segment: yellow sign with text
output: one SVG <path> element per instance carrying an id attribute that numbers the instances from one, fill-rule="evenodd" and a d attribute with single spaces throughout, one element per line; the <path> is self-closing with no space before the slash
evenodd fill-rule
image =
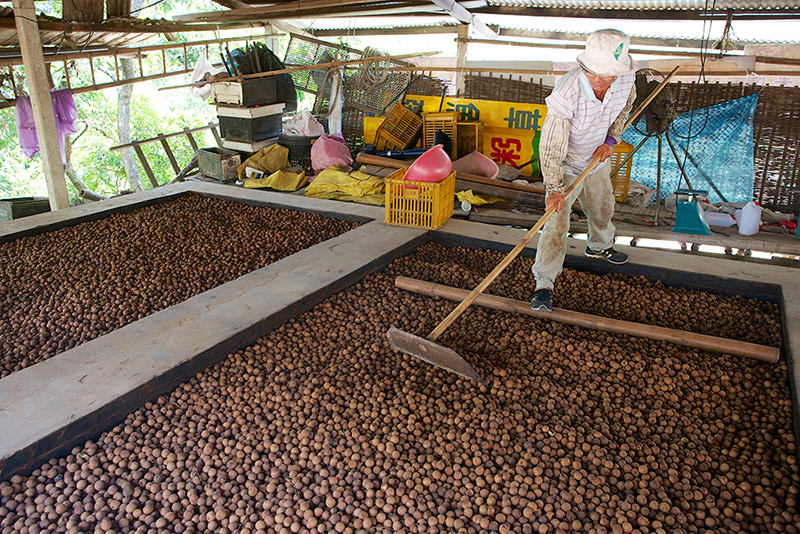
<path id="1" fill-rule="evenodd" d="M 459 121 L 483 121 L 484 131 L 482 153 L 493 159 L 496 163 L 519 167 L 524 165 L 523 174 L 536 177 L 539 173 L 538 158 L 539 137 L 546 110 L 545 105 L 467 99 L 446 97 L 442 103 L 441 97 L 414 95 L 407 95 L 404 101 L 405 108 L 427 112 L 438 112 L 440 107 L 444 111 L 456 111 L 460 113 Z M 364 138 L 366 143 L 373 143 L 376 130 L 384 119 L 383 117 L 365 117 L 364 126 Z"/>
<path id="2" fill-rule="evenodd" d="M 498 163 L 518 167 L 526 164 L 523 170 L 525 175 L 539 175 L 538 156 L 538 146 L 541 129 L 547 109 L 545 105 L 468 99 L 447 97 L 442 101 L 441 97 L 416 95 L 407 95 L 403 103 L 409 110 L 420 109 L 424 112 L 438 112 L 441 104 L 441 111 L 456 111 L 460 113 L 459 121 L 481 121 L 484 125 L 483 153 Z"/>

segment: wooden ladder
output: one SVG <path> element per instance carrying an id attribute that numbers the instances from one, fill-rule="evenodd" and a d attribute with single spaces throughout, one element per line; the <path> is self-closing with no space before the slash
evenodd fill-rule
<path id="1" fill-rule="evenodd" d="M 186 137 L 192 149 L 196 154 L 198 147 L 196 140 L 193 134 L 201 131 L 210 130 L 216 142 L 218 147 L 222 147 L 222 139 L 219 134 L 217 122 L 211 122 L 206 126 L 189 129 L 185 127 L 182 131 L 169 134 L 160 134 L 153 138 L 135 141 L 127 144 L 119 145 L 109 148 L 110 151 L 120 150 L 124 148 L 133 148 L 136 153 L 143 168 L 153 188 L 159 187 L 159 184 L 143 151 L 141 145 L 153 142 L 160 142 L 172 166 L 177 177 L 188 167 L 193 163 L 190 163 L 182 169 L 179 165 L 171 148 L 167 140 L 174 137 L 182 136 Z M 196 161 L 196 155 L 192 161 Z"/>

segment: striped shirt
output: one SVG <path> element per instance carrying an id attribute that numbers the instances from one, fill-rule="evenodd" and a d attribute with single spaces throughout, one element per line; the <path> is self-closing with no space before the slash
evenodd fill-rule
<path id="1" fill-rule="evenodd" d="M 634 85 L 635 77 L 634 71 L 616 78 L 607 91 L 602 102 L 597 99 L 586 76 L 582 74 L 582 69 L 578 67 L 570 71 L 559 80 L 550 96 L 546 97 L 547 113 L 540 140 L 540 160 L 545 184 L 548 190 L 564 193 L 563 172 L 578 175 L 589 165 L 596 149 L 603 143 L 608 135 L 618 138 L 621 133 L 622 127 L 630 112 L 635 95 Z"/>

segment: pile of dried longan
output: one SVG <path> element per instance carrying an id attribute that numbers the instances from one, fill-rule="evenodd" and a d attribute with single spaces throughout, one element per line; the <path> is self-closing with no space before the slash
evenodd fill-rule
<path id="1" fill-rule="evenodd" d="M 41 361 L 304 249 L 350 230 L 359 224 L 291 210 L 267 208 L 187 194 L 171 201 L 45 233 L 0 244 L 0 371 L 0 378 Z"/>
<path id="2" fill-rule="evenodd" d="M 329 299 L 132 414 L 112 430 L 25 475 L 0 483 L 0 532 L 58 532 L 425 533 L 582 533 L 798 532 L 800 479 L 785 362 L 774 365 L 474 307 L 470 309 L 438 339 L 468 360 L 489 384 L 484 388 L 389 348 L 385 334 L 390 325 L 425 336 L 456 304 L 396 290 L 392 281 L 399 274 L 450 284 L 471 284 L 495 264 L 496 253 L 448 249 L 432 243 Z M 697 313 L 690 319 L 736 337 L 742 324 L 722 324 L 699 302 L 742 306 L 742 316 L 761 315 L 780 324 L 775 306 L 676 290 L 616 276 L 604 277 L 566 272 L 556 298 L 566 301 L 565 289 L 580 282 L 605 289 L 581 297 L 588 307 L 611 291 L 638 303 L 669 300 L 678 304 L 662 311 L 673 322 L 689 307 Z M 493 289 L 530 293 L 529 260 L 521 261 Z M 759 335 L 768 339 L 778 334 L 768 328 Z"/>

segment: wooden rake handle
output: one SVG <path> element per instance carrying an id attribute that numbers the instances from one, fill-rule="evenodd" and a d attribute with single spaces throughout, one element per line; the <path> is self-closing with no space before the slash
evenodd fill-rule
<path id="1" fill-rule="evenodd" d="M 546 209 L 545 213 L 525 235 L 522 239 L 465 299 L 428 335 L 427 339 L 433 342 L 457 319 L 519 254 L 555 212 L 555 204 Z M 670 73 L 630 117 L 623 126 L 623 131 L 632 124 L 650 103 L 661 91 L 678 70 L 680 66 L 676 66 Z M 566 192 L 564 196 L 567 198 L 574 190 L 580 186 L 599 161 L 599 155 L 594 157 L 590 163 Z"/>

